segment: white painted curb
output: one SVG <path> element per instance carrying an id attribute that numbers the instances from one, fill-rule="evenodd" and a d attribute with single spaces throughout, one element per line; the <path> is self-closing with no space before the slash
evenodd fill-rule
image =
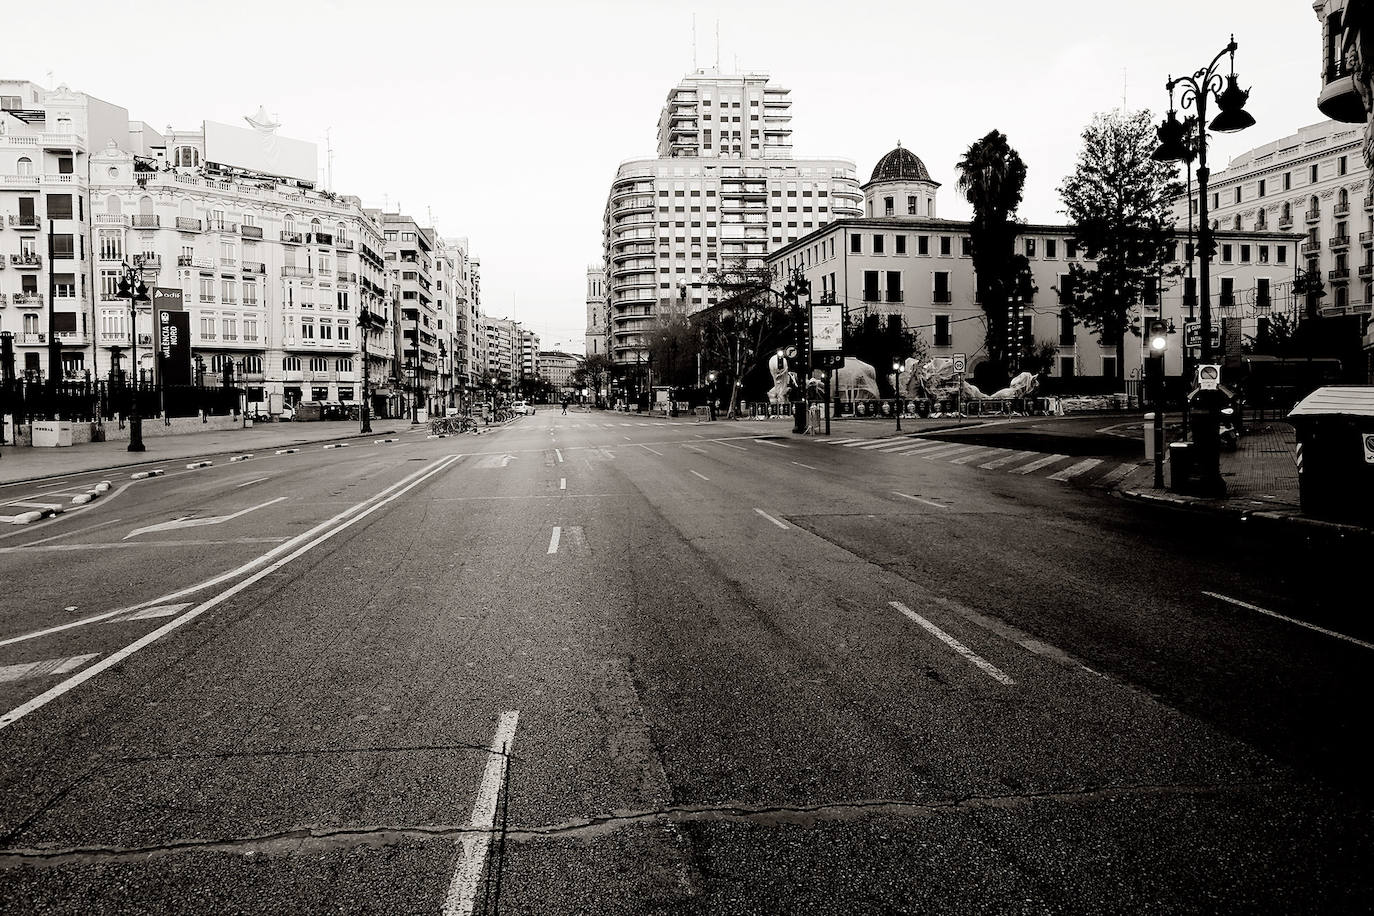
<path id="1" fill-rule="evenodd" d="M 111 489 L 112 485 L 110 481 L 102 481 L 93 488 L 93 492 L 101 494 L 107 492 Z"/>
<path id="2" fill-rule="evenodd" d="M 64 510 L 62 507 L 52 507 L 39 510 L 35 510 L 23 513 L 14 517 L 11 523 L 16 525 L 23 524 L 28 524 L 43 519 L 62 514 Z"/>
<path id="3" fill-rule="evenodd" d="M 196 469 L 213 466 L 213 461 L 207 460 L 190 463 L 186 465 L 186 469 Z"/>
<path id="4" fill-rule="evenodd" d="M 348 443 L 331 443 L 323 445 L 323 449 L 331 449 L 347 447 Z"/>
<path id="5" fill-rule="evenodd" d="M 165 472 L 163 469 L 154 469 L 143 472 L 137 472 L 131 475 L 131 480 L 140 480 L 155 477 L 164 476 Z"/>
<path id="6" fill-rule="evenodd" d="M 281 449 L 276 451 L 275 454 L 279 455 L 292 454 L 298 453 L 299 449 L 295 448 L 288 448 L 286 449 Z"/>
<path id="7" fill-rule="evenodd" d="M 383 439 L 375 440 L 373 444 L 382 444 L 393 443 L 399 440 L 395 438 L 385 438 Z"/>
<path id="8" fill-rule="evenodd" d="M 241 454 L 243 455 L 234 456 L 229 459 L 231 463 L 235 463 L 252 459 L 255 456 L 252 454 Z"/>

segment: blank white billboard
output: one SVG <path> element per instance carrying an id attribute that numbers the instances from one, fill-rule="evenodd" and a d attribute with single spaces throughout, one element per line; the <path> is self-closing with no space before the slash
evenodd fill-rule
<path id="1" fill-rule="evenodd" d="M 315 143 L 282 137 L 276 134 L 209 121 L 204 121 L 205 160 L 222 165 L 270 175 L 297 179 L 314 183 L 318 181 L 318 151 Z"/>

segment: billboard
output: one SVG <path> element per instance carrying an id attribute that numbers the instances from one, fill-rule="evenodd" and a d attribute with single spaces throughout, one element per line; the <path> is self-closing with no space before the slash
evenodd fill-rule
<path id="1" fill-rule="evenodd" d="M 811 309 L 811 349 L 813 353 L 838 353 L 843 351 L 843 307 L 835 304 L 812 304 Z"/>
<path id="2" fill-rule="evenodd" d="M 318 148 L 314 143 L 279 136 L 272 132 L 238 127 L 211 121 L 204 121 L 205 159 L 223 166 L 314 183 L 318 181 Z"/>
<path id="3" fill-rule="evenodd" d="M 191 360 L 190 313 L 161 308 L 157 310 L 158 322 L 158 378 L 162 385 L 191 385 Z"/>

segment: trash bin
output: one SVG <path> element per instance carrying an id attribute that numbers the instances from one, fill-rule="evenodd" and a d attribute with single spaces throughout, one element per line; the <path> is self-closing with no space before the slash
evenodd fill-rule
<path id="1" fill-rule="evenodd" d="M 1169 472 L 1168 488 L 1175 492 L 1181 492 L 1188 489 L 1188 483 L 1193 474 L 1193 462 L 1192 443 L 1183 441 L 1169 443 L 1167 453 Z"/>
<path id="2" fill-rule="evenodd" d="M 1288 415 L 1298 433 L 1295 459 L 1298 469 L 1301 508 L 1304 514 L 1336 521 L 1351 521 L 1367 525 L 1374 524 L 1374 386 L 1328 386 L 1319 388 L 1301 401 Z"/>

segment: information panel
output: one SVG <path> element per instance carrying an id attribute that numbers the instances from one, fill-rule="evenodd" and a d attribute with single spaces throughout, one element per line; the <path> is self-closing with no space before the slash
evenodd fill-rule
<path id="1" fill-rule="evenodd" d="M 158 377 L 162 385 L 191 385 L 191 359 L 190 314 L 184 311 L 177 311 L 163 308 L 158 310 Z"/>

